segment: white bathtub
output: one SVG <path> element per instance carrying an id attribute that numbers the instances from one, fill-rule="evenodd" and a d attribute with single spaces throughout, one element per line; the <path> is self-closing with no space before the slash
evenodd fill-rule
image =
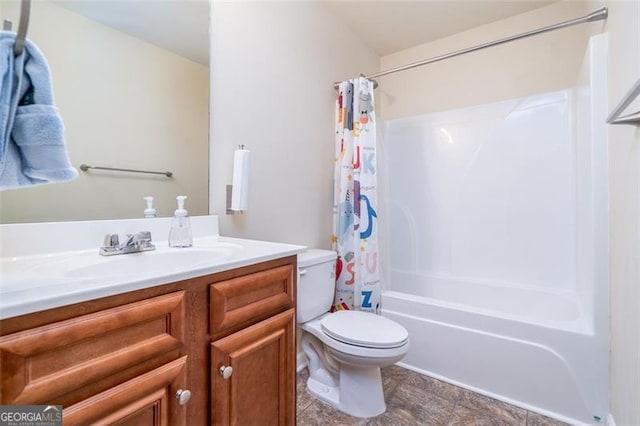
<path id="1" fill-rule="evenodd" d="M 422 288 L 428 289 L 423 296 L 395 291 L 385 291 L 382 296 L 382 311 L 384 315 L 400 323 L 409 331 L 411 342 L 410 351 L 400 364 L 405 367 L 514 404 L 572 423 L 598 423 L 597 417 L 605 419 L 608 413 L 606 389 L 603 396 L 601 383 L 606 380 L 606 367 L 584 352 L 592 352 L 597 341 L 576 297 L 572 299 L 569 295 L 548 293 L 525 288 L 511 288 L 503 286 L 437 279 L 429 280 L 425 277 L 412 277 L 414 282 L 422 278 Z M 391 273 L 396 280 L 409 274 Z"/>
<path id="2" fill-rule="evenodd" d="M 406 367 L 573 424 L 602 424 L 609 414 L 608 245 L 608 171 L 606 127 L 606 34 L 592 37 L 576 88 L 503 102 L 386 121 L 381 144 L 384 198 L 381 220 L 382 238 L 389 249 L 383 264 L 385 290 L 382 295 L 382 314 L 408 328 L 412 347 L 401 363 Z"/>
<path id="3" fill-rule="evenodd" d="M 544 327 L 585 334 L 593 334 L 593 323 L 587 319 L 592 317 L 580 303 L 580 298 L 577 294 L 536 288 L 463 279 L 454 279 L 446 277 L 431 277 L 408 272 L 392 271 L 394 292 L 419 296 L 424 301 L 437 301 L 438 305 L 488 316 L 534 324 Z"/>

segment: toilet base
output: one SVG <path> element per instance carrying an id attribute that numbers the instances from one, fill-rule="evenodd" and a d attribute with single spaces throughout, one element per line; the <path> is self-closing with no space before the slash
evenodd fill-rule
<path id="1" fill-rule="evenodd" d="M 310 375 L 307 384 L 307 389 L 311 394 L 343 412 L 355 417 L 373 417 L 386 412 L 380 369 L 375 367 L 361 368 L 342 364 L 340 370 L 338 386 L 331 386 L 321 382 Z"/>
<path id="2" fill-rule="evenodd" d="M 338 408 L 340 400 L 339 397 L 339 387 L 335 386 L 328 386 L 313 378 L 309 377 L 307 381 L 307 389 L 310 394 L 319 399 L 329 404 L 334 407 Z"/>

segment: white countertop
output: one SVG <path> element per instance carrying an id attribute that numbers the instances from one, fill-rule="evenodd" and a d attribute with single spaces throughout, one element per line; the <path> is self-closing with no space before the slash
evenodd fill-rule
<path id="1" fill-rule="evenodd" d="M 232 269 L 297 254 L 305 250 L 304 246 L 231 238 L 212 235 L 196 237 L 192 248 L 170 248 L 166 241 L 153 241 L 158 249 L 146 252 L 112 256 L 99 256 L 97 246 L 90 249 L 70 250 L 62 252 L 54 252 L 9 256 L 6 249 L 0 261 L 0 319 L 11 317 L 169 283 Z M 11 232 L 3 233 L 3 240 L 8 236 Z"/>

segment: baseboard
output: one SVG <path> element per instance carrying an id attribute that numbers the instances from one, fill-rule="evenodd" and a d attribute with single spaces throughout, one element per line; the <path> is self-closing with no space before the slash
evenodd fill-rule
<path id="1" fill-rule="evenodd" d="M 607 417 L 606 421 L 606 425 L 609 426 L 616 426 L 616 423 L 612 414 L 610 413 Z"/>

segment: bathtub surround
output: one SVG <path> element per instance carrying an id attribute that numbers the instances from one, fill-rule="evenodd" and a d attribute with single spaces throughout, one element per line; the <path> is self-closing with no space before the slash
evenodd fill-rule
<path id="1" fill-rule="evenodd" d="M 363 77 L 341 82 L 336 97 L 334 203 L 333 227 L 334 231 L 332 236 L 333 248 L 338 254 L 336 273 L 336 293 L 332 311 L 354 309 L 377 313 L 380 309 L 380 277 L 378 265 L 377 208 L 376 145 L 376 124 L 374 106 L 374 83 Z"/>
<path id="2" fill-rule="evenodd" d="M 575 88 L 491 104 L 387 121 L 387 133 L 390 248 L 390 292 L 383 293 L 383 313 L 409 329 L 414 345 L 403 361 L 408 367 L 568 421 L 591 423 L 606 417 L 609 411 L 607 394 L 608 288 L 607 142 L 604 121 L 606 114 L 606 34 L 593 37 Z M 474 347 L 472 352 L 464 352 L 463 347 Z"/>

